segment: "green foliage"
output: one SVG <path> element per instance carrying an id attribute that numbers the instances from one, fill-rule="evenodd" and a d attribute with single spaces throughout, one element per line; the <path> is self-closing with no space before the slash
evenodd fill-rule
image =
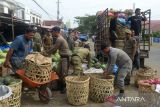
<path id="1" fill-rule="evenodd" d="M 74 20 L 78 23 L 79 27 L 78 25 L 78 29 L 81 33 L 85 33 L 92 34 L 96 33 L 96 16 L 94 15 L 86 15 L 82 17 L 77 16 L 79 17 L 75 17 L 76 20 Z"/>
<path id="2" fill-rule="evenodd" d="M 152 33 L 153 37 L 160 37 L 160 31 L 156 32 L 154 32 Z"/>

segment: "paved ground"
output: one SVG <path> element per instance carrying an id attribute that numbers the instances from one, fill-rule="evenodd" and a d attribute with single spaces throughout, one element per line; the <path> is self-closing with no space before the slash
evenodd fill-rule
<path id="1" fill-rule="evenodd" d="M 153 44 L 152 48 L 151 46 L 150 56 L 147 60 L 146 58 L 145 64 L 152 67 L 152 68 L 157 70 L 159 75 L 160 75 L 160 44 Z"/>
<path id="2" fill-rule="evenodd" d="M 49 104 L 44 104 L 40 102 L 36 93 L 34 94 L 35 93 L 30 93 L 29 95 L 29 93 L 21 95 L 23 96 L 22 99 L 22 107 L 75 107 L 68 104 L 66 98 L 67 100 L 66 95 L 61 94 L 57 91 L 58 92 L 53 92 L 53 96 L 54 96 L 53 100 L 51 100 Z M 152 49 L 151 47 L 150 58 L 148 59 L 146 59 L 145 64 L 152 67 L 158 71 L 158 74 L 160 74 L 160 69 L 159 71 L 160 63 L 160 44 L 153 44 Z M 111 103 L 108 102 L 104 103 L 95 103 L 91 101 L 89 101 L 88 104 L 83 106 L 78 106 L 81 107 L 114 107 L 115 105 Z M 138 93 L 137 88 L 134 87 L 133 82 L 132 85 L 127 87 L 127 92 L 126 90 L 127 96 L 138 96 Z M 131 104 L 124 104 L 121 106 L 118 107 L 138 107 L 138 105 L 137 104 L 133 104 L 129 103 Z"/>

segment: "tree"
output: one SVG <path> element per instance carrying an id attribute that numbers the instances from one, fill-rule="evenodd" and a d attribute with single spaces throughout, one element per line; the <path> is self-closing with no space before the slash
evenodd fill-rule
<path id="1" fill-rule="evenodd" d="M 94 15 L 86 15 L 82 17 L 77 16 L 79 17 L 75 17 L 76 20 L 75 20 L 78 24 L 79 25 L 77 29 L 82 33 L 85 33 L 92 34 L 96 33 L 96 16 Z"/>

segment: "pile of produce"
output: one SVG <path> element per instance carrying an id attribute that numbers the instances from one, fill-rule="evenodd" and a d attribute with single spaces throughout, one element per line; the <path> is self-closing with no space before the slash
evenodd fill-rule
<path id="1" fill-rule="evenodd" d="M 12 85 L 19 82 L 19 80 L 14 78 L 10 76 L 5 76 L 7 77 L 0 77 L 0 85 L 6 85 L 7 86 Z"/>
<path id="2" fill-rule="evenodd" d="M 106 68 L 106 64 L 102 64 L 104 63 L 97 61 L 99 60 L 95 58 L 91 60 L 91 67 L 93 67 L 97 69 L 101 69 L 99 68 L 104 69 Z"/>
<path id="3" fill-rule="evenodd" d="M 4 63 L 7 53 L 6 51 L 2 51 L 0 48 L 0 64 Z"/>
<path id="4" fill-rule="evenodd" d="M 9 50 L 10 46 L 8 46 L 12 43 L 10 42 L 8 43 L 9 45 L 0 46 L 0 64 L 3 64 L 5 60 L 7 53 Z"/>
<path id="5" fill-rule="evenodd" d="M 59 72 L 58 71 L 58 65 L 60 61 L 60 56 L 58 52 L 57 52 L 53 55 L 52 56 L 53 67 L 53 71 Z"/>
<path id="6" fill-rule="evenodd" d="M 153 78 L 155 79 L 144 80 L 144 83 L 155 84 L 160 84 L 160 78 Z"/>

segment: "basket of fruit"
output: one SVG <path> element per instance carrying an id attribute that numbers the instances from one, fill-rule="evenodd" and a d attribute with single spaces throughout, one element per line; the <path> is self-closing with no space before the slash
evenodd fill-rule
<path id="1" fill-rule="evenodd" d="M 138 86 L 138 81 L 140 80 L 144 80 L 153 79 L 156 75 L 156 71 L 149 67 L 144 67 L 146 68 L 142 68 L 136 73 L 135 80 L 135 86 Z"/>
<path id="2" fill-rule="evenodd" d="M 155 89 L 157 84 L 160 84 L 160 78 L 153 78 L 155 79 L 141 80 L 138 82 L 139 87 L 138 90 L 139 96 L 140 98 L 144 98 L 145 100 L 145 102 L 141 102 L 140 105 L 140 107 L 158 107 L 160 103 L 160 93 L 156 92 Z"/>

